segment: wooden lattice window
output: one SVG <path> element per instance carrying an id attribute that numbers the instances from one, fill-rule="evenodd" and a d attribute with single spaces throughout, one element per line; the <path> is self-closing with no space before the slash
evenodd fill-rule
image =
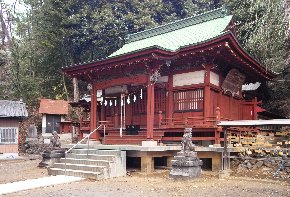
<path id="1" fill-rule="evenodd" d="M 203 106 L 204 94 L 203 89 L 198 89 L 194 90 L 180 91 L 174 92 L 174 111 L 199 111 L 203 110 Z"/>
<path id="2" fill-rule="evenodd" d="M 4 128 L 0 128 L 0 143 L 11 144 L 17 144 L 18 142 L 18 128 L 10 127 L 12 128 L 7 127 L 7 129 L 5 126 Z"/>
<path id="3" fill-rule="evenodd" d="M 160 111 L 165 112 L 166 108 L 166 90 L 162 89 L 159 89 L 155 90 L 155 102 L 154 100 L 155 106 L 155 113 L 158 113 Z"/>

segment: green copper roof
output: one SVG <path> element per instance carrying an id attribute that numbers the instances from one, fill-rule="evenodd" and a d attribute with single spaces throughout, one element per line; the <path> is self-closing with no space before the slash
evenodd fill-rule
<path id="1" fill-rule="evenodd" d="M 183 47 L 190 45 L 194 45 L 212 39 L 221 35 L 225 32 L 227 27 L 232 19 L 232 15 L 226 15 L 226 11 L 222 8 L 220 8 L 215 10 L 191 17 L 180 20 L 154 28 L 133 34 L 129 35 L 126 42 L 124 46 L 109 56 L 109 57 L 113 57 L 135 52 L 154 47 L 160 48 L 164 50 L 171 51 L 176 51 Z"/>

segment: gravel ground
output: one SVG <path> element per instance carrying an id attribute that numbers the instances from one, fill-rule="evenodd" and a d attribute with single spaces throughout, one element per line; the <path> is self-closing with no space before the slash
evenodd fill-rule
<path id="1" fill-rule="evenodd" d="M 216 174 L 212 172 L 203 172 L 202 177 L 194 180 L 186 181 L 178 181 L 167 178 L 169 171 L 163 170 L 159 170 L 152 174 L 148 175 L 139 172 L 135 172 L 130 176 L 98 181 L 84 180 L 84 181 L 29 190 L 6 195 L 4 196 L 22 196 L 29 195 L 30 197 L 47 196 L 113 196 L 111 197 L 120 196 L 126 197 L 145 196 L 169 196 L 200 196 L 204 197 L 227 196 L 249 196 L 253 197 L 264 196 L 262 197 L 273 196 L 277 197 L 284 196 L 290 196 L 290 186 L 289 182 L 276 180 L 262 179 L 258 179 L 243 177 L 232 177 L 222 180 L 218 179 Z M 0 161 L 0 171 L 1 169 L 0 183 L 10 182 L 27 178 L 34 178 L 46 176 L 47 174 L 46 169 L 39 169 L 36 167 L 39 161 L 40 160 L 23 160 L 21 161 Z"/>
<path id="2" fill-rule="evenodd" d="M 0 170 L 1 174 L 0 175 L 0 184 L 7 183 L 11 182 L 37 178 L 47 176 L 47 170 L 45 169 L 38 168 L 37 166 L 40 161 L 39 159 L 35 159 L 31 160 L 27 157 L 26 158 L 18 160 L 0 160 Z"/>

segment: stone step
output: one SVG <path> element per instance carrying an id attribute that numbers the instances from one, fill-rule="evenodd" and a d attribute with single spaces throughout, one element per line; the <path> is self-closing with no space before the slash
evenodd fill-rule
<path id="1" fill-rule="evenodd" d="M 115 161 L 116 160 L 116 156 L 114 155 L 104 155 L 88 154 L 77 154 L 69 153 L 71 154 L 67 154 L 67 158 L 83 159 L 99 160 Z"/>
<path id="2" fill-rule="evenodd" d="M 89 165 L 83 164 L 77 164 L 65 163 L 67 164 L 63 163 L 55 163 L 54 166 L 54 168 L 65 169 L 65 167 L 68 171 L 68 169 L 73 170 L 85 171 L 96 172 L 101 172 L 101 173 L 106 175 L 107 176 L 108 176 L 107 172 L 108 168 L 106 168 L 106 166 Z"/>
<path id="3" fill-rule="evenodd" d="M 66 154 L 66 158 L 60 158 L 52 167 L 47 170 L 50 175 L 64 175 L 65 168 L 67 175 L 83 177 L 85 178 L 98 179 L 109 178 L 121 176 L 126 176 L 126 152 L 118 150 L 100 150 L 88 149 L 90 150 L 84 149 L 75 149 L 70 153 Z"/>
<path id="4" fill-rule="evenodd" d="M 103 176 L 105 175 L 101 173 L 103 172 L 94 172 L 88 171 L 76 170 L 68 169 L 54 168 L 48 168 L 48 174 L 51 175 L 63 175 L 79 177 L 92 179 L 99 180 L 107 178 L 107 177 Z"/>
<path id="5" fill-rule="evenodd" d="M 88 154 L 104 155 L 114 155 L 118 156 L 120 155 L 120 151 L 118 150 L 105 150 L 89 149 L 84 148 L 82 149 L 74 149 L 69 153 L 80 154 L 85 154 L 90 153 Z"/>
<path id="6" fill-rule="evenodd" d="M 112 161 L 104 160 L 98 160 L 88 159 L 84 159 L 68 158 L 61 158 L 59 163 L 63 163 L 78 164 L 92 165 L 103 166 L 109 167 L 113 162 Z"/>

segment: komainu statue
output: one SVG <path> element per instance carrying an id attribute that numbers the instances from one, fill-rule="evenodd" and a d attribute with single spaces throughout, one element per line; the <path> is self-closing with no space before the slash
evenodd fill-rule
<path id="1" fill-rule="evenodd" d="M 60 148 L 61 147 L 60 138 L 55 130 L 54 132 L 53 130 L 52 137 L 50 139 L 50 147 L 55 148 Z"/>
<path id="2" fill-rule="evenodd" d="M 190 152 L 193 148 L 194 146 L 192 142 L 192 129 L 190 128 L 185 128 L 184 133 L 181 144 L 182 145 L 181 152 Z"/>
<path id="3" fill-rule="evenodd" d="M 169 175 L 171 178 L 178 179 L 189 179 L 199 177 L 201 174 L 201 168 L 202 162 L 197 156 L 197 152 L 194 152 L 194 145 L 192 142 L 192 128 L 185 128 L 183 137 L 181 143 L 181 151 L 176 153 L 177 154 L 171 162 L 172 166 L 172 169 Z"/>

